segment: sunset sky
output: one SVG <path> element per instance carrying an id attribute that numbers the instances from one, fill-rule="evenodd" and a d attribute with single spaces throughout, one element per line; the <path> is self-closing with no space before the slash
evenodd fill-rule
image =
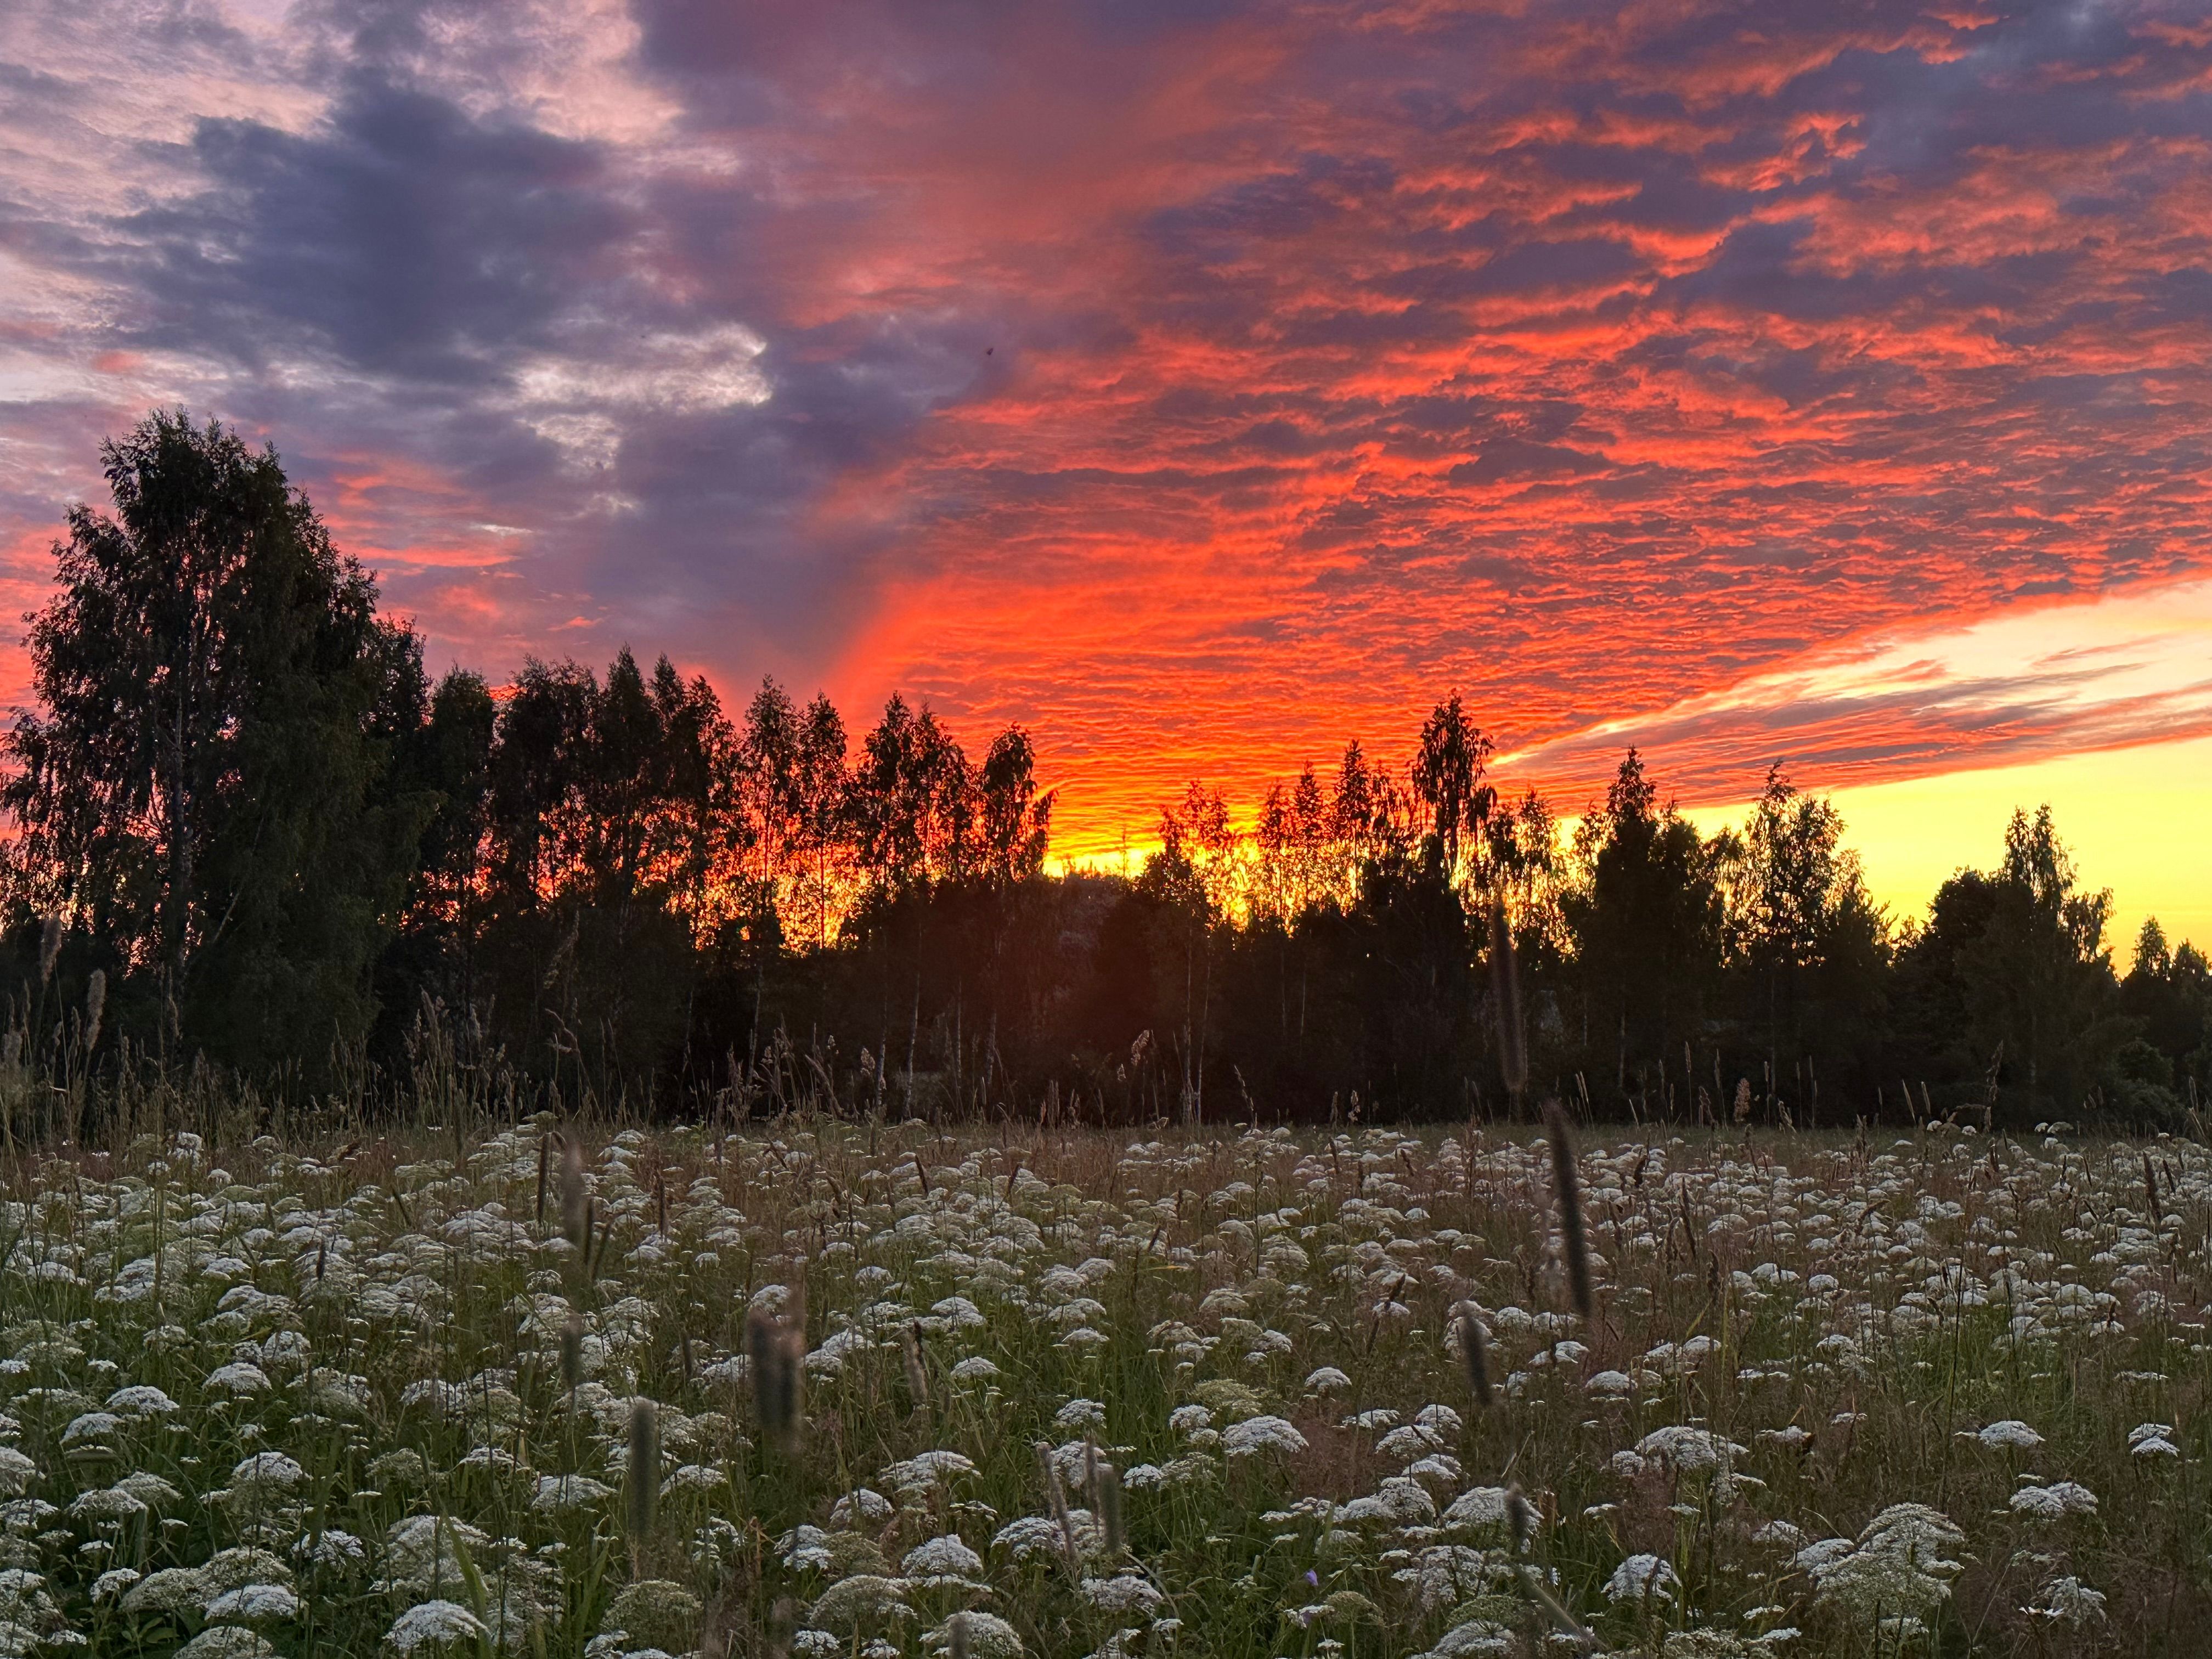
<path id="1" fill-rule="evenodd" d="M 1503 772 L 1578 807 L 1631 744 L 1699 816 L 1749 798 L 1771 760 L 1842 800 L 1881 896 L 1906 913 L 1959 864 L 1994 861 L 2010 806 L 2049 799 L 2094 884 L 2115 888 L 2124 945 L 2145 911 L 2212 945 L 2212 21 L 2201 0 L 1923 7 L 1881 0 L 1697 3 L 784 3 L 13 0 L 0 8 L 0 605 L 39 605 L 64 503 L 100 495 L 96 447 L 156 404 L 182 403 L 275 440 L 293 476 L 447 663 L 504 676 L 529 653 L 601 661 L 623 642 L 708 673 L 737 705 L 764 672 L 836 697 L 858 727 L 895 686 L 927 699 L 978 745 L 1008 720 L 1032 727 L 1073 854 L 1145 837 L 1159 800 L 1199 774 L 1242 799 L 1351 738 L 1401 757 L 1430 702 L 1456 686 L 1498 740 Z M 0 652 L 0 703 L 22 698 L 25 664 Z"/>

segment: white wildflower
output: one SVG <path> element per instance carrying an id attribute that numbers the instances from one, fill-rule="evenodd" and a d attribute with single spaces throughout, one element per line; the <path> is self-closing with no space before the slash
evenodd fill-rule
<path id="1" fill-rule="evenodd" d="M 292 1618 L 299 1611 L 299 1599 L 289 1586 L 252 1583 L 228 1591 L 216 1597 L 208 1607 L 207 1616 L 212 1620 L 228 1620 L 248 1623 Z"/>
<path id="2" fill-rule="evenodd" d="M 962 1621 L 965 1650 L 975 1659 L 1022 1659 L 1025 1650 L 1014 1627 L 994 1614 L 973 1610 L 954 1614 L 924 1637 L 925 1650 L 933 1654 L 950 1654 L 953 1640 L 952 1626 L 955 1620 Z"/>
<path id="3" fill-rule="evenodd" d="M 1626 1558 L 1616 1568 L 1603 1589 L 1609 1602 L 1672 1602 L 1681 1583 L 1673 1565 L 1662 1558 L 1649 1553 L 1638 1553 Z"/>
<path id="4" fill-rule="evenodd" d="M 249 1628 L 234 1625 L 212 1625 L 174 1651 L 173 1659 L 274 1659 L 279 1651 L 266 1639 Z"/>
<path id="5" fill-rule="evenodd" d="M 981 1558 L 957 1534 L 947 1534 L 927 1540 L 908 1552 L 902 1562 L 902 1571 L 910 1578 L 923 1580 L 933 1579 L 979 1580 L 985 1568 Z"/>
<path id="6" fill-rule="evenodd" d="M 1105 1611 L 1121 1613 L 1148 1612 L 1165 1600 L 1161 1592 L 1146 1579 L 1128 1572 L 1109 1578 L 1086 1578 L 1082 1581 L 1083 1595 L 1092 1606 Z"/>
<path id="7" fill-rule="evenodd" d="M 1308 1443 L 1304 1437 L 1288 1420 L 1275 1415 L 1261 1415 L 1234 1425 L 1223 1431 L 1222 1449 L 1231 1458 L 1254 1455 L 1264 1451 L 1277 1451 L 1293 1455 L 1305 1451 Z"/>
<path id="8" fill-rule="evenodd" d="M 2078 1577 L 2070 1575 L 2054 1578 L 2045 1585 L 2033 1601 L 2020 1609 L 2022 1613 L 2079 1630 L 2105 1622 L 2106 1598 L 2103 1593 L 2084 1585 Z"/>
<path id="9" fill-rule="evenodd" d="M 307 1478 L 305 1469 L 294 1459 L 276 1451 L 262 1451 L 240 1461 L 232 1471 L 231 1482 L 234 1487 L 286 1492 L 295 1489 Z"/>
<path id="10" fill-rule="evenodd" d="M 1103 1429 L 1106 1419 L 1106 1409 L 1101 1402 L 1085 1398 L 1078 1398 L 1070 1401 L 1055 1413 L 1053 1421 L 1055 1427 L 1064 1430 Z"/>
<path id="11" fill-rule="evenodd" d="M 562 1475 L 541 1475 L 536 1480 L 531 1507 L 541 1511 L 556 1511 L 588 1507 L 612 1496 L 614 1487 L 587 1476 L 574 1474 Z"/>
<path id="12" fill-rule="evenodd" d="M 2078 1514 L 2094 1514 L 2097 1510 L 2097 1499 L 2092 1492 L 2077 1483 L 2068 1481 L 2046 1486 L 2027 1485 L 2014 1493 L 2009 1504 L 2014 1510 L 2037 1518 L 2048 1519 Z"/>
<path id="13" fill-rule="evenodd" d="M 2132 1455 L 2138 1457 L 2167 1456 L 2179 1457 L 2179 1449 L 2171 1437 L 2173 1432 L 2172 1425 L 2160 1423 L 2143 1423 L 2130 1431 L 2127 1440 Z"/>
<path id="14" fill-rule="evenodd" d="M 490 1635 L 489 1627 L 470 1609 L 449 1600 L 437 1599 L 417 1604 L 404 1613 L 387 1632 L 385 1640 L 402 1654 L 410 1654 L 421 1647 L 454 1643 L 475 1643 Z"/>

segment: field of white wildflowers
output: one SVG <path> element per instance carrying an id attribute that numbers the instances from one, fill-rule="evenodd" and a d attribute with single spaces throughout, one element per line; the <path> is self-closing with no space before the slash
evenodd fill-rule
<path id="1" fill-rule="evenodd" d="M 1662 1656 L 2212 1650 L 2203 1425 L 2212 1158 L 2194 1146 L 1979 1137 L 1948 1127 L 1863 1143 L 1792 1137 L 1591 1144 L 1577 1159 L 1594 1304 L 1575 1313 L 1549 1149 L 1522 1131 L 1299 1136 L 1278 1129 L 1162 1139 L 792 1122 L 749 1133 L 561 1131 L 544 1118 L 489 1138 L 214 1149 L 184 1133 L 107 1155 L 24 1158 L 0 1188 L 0 1654 L 483 1655 L 1464 1656 L 1601 1649 Z"/>

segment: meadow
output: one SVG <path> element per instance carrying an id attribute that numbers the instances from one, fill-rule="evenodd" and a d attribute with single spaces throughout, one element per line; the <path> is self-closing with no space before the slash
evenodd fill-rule
<path id="1" fill-rule="evenodd" d="M 538 1116 L 489 1133 L 436 1130 L 218 1145 L 168 1129 L 100 1152 L 16 1152 L 0 1218 L 0 1655 L 806 1655 L 1358 1659 L 1607 1650 L 1698 1659 L 1729 1655 L 2202 1652 L 2208 1601 L 2205 1304 L 2212 1159 L 2196 1144 L 1981 1135 L 1947 1123 L 1899 1138 L 1729 1133 L 1620 1139 L 1587 1127 L 1574 1161 L 1592 1304 L 1577 1313 L 1553 1147 L 1528 1127 L 1189 1133 L 783 1120 L 744 1127 L 620 1127 Z"/>

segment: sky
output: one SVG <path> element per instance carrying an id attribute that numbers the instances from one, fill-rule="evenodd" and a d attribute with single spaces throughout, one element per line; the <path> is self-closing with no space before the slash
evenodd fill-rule
<path id="1" fill-rule="evenodd" d="M 505 676 L 525 657 L 665 653 L 740 703 L 763 674 L 833 696 L 859 727 L 894 687 L 927 701 L 976 747 L 1010 720 L 1033 731 L 1072 854 L 1146 838 L 1159 803 L 1199 775 L 1242 800 L 1352 738 L 1401 757 L 1428 706 L 1456 688 L 1498 744 L 1501 772 L 1578 806 L 1634 742 L 1662 787 L 1705 817 L 1735 810 L 1774 763 L 1842 802 L 1879 893 L 1905 914 L 1957 866 L 1995 862 L 2010 808 L 2050 799 L 2092 884 L 2212 945 L 2212 21 L 2197 0 L 2121 3 L 1263 3 L 1263 0 L 922 0 L 799 6 L 717 0 L 13 0 L 0 10 L 0 608 L 40 605 L 64 505 L 101 496 L 97 447 L 154 406 L 182 404 L 275 441 L 293 477 L 447 663 Z M 26 661 L 0 644 L 0 703 L 26 696 Z"/>

